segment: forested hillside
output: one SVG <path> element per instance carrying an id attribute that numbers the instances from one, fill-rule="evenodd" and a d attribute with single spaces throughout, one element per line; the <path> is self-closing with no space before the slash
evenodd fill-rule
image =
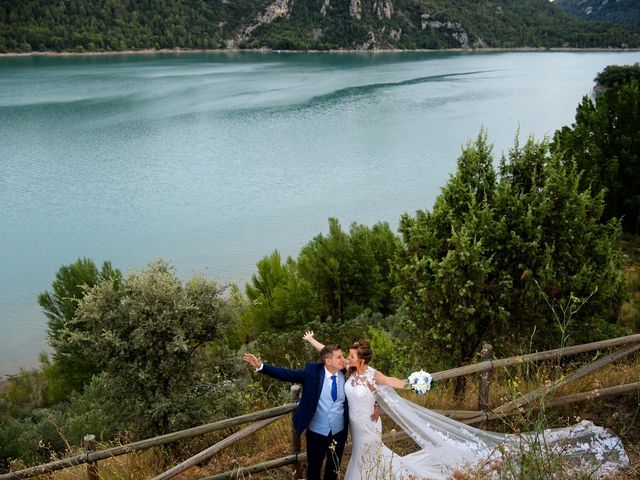
<path id="1" fill-rule="evenodd" d="M 509 0 L 479 1 L 471 0 L 352 0 L 340 2 L 333 0 L 260 0 L 253 2 L 245 0 L 157 0 L 101 0 L 32 0 L 21 2 L 0 0 L 0 52 L 61 51 L 114 51 L 131 49 L 194 48 L 351 49 L 407 49 L 553 47 L 591 48 L 598 47 L 640 47 L 640 34 L 621 27 L 590 23 L 568 15 L 553 3 L 543 0 L 520 2 Z"/>
<path id="2" fill-rule="evenodd" d="M 590 21 L 604 22 L 621 25 L 630 26 L 640 31 L 640 3 L 636 0 L 616 0 L 614 3 L 606 0 L 556 0 L 556 4 L 565 11 L 571 14 Z"/>

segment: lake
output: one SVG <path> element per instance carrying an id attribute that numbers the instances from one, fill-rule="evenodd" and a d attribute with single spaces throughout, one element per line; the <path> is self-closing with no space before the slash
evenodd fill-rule
<path id="1" fill-rule="evenodd" d="M 512 145 L 518 128 L 522 138 L 533 134 L 539 139 L 572 122 L 581 96 L 591 94 L 594 76 L 608 64 L 630 64 L 640 61 L 639 52 L 513 52 L 491 53 L 188 53 L 0 58 L 0 377 L 37 365 L 39 351 L 46 350 L 46 321 L 36 301 L 37 294 L 49 288 L 59 266 L 87 256 L 99 264 L 108 259 L 124 272 L 142 268 L 157 257 L 169 260 L 185 280 L 198 271 L 223 283 L 249 281 L 259 259 L 277 249 L 284 255 L 295 255 L 315 234 L 328 232 L 327 218 L 336 216 L 346 229 L 352 221 L 369 225 L 386 220 L 395 231 L 401 213 L 430 208 L 454 169 L 461 147 L 484 127 L 495 146 L 496 159 Z"/>

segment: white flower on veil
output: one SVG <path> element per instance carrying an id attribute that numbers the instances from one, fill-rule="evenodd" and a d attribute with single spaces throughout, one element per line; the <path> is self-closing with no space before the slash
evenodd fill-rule
<path id="1" fill-rule="evenodd" d="M 431 389 L 432 383 L 432 376 L 427 372 L 423 370 L 419 370 L 410 374 L 408 378 L 409 387 L 414 390 L 418 395 L 422 395 Z"/>

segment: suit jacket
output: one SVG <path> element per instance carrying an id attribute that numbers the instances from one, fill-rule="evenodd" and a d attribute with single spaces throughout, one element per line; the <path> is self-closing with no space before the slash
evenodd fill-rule
<path id="1" fill-rule="evenodd" d="M 260 372 L 277 379 L 290 382 L 302 384 L 302 394 L 298 406 L 293 414 L 293 424 L 297 433 L 300 434 L 307 428 L 316 411 L 325 377 L 325 366 L 321 363 L 307 363 L 304 369 L 300 370 L 291 370 L 263 363 L 263 367 Z M 348 427 L 348 405 L 345 398 L 344 411 L 344 417 L 345 431 Z"/>

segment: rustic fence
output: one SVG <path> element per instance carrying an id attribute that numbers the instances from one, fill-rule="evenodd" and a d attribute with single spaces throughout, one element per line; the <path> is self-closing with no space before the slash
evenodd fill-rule
<path id="1" fill-rule="evenodd" d="M 479 374 L 478 409 L 474 411 L 446 410 L 435 411 L 468 424 L 478 423 L 519 413 L 521 407 L 554 392 L 564 386 L 640 349 L 640 334 L 608 340 L 496 360 L 491 359 L 492 349 L 490 345 L 485 345 L 481 354 L 481 362 L 432 374 L 435 381 L 473 374 Z M 95 439 L 92 434 L 84 437 L 84 453 L 49 463 L 1 475 L 0 480 L 10 480 L 23 479 L 87 463 L 87 475 L 90 480 L 98 480 L 98 461 L 148 449 L 249 423 L 253 423 L 158 476 L 152 480 L 167 480 L 208 459 L 225 448 L 267 426 L 295 409 L 300 395 L 300 387 L 294 384 L 291 388 L 291 403 L 277 407 L 180 431 L 103 450 L 95 450 Z M 617 347 L 620 349 L 577 369 L 569 375 L 537 389 L 521 397 L 494 408 L 489 408 L 490 372 L 495 369 Z M 301 466 L 306 459 L 306 453 L 301 451 L 300 438 L 292 428 L 291 435 L 291 454 L 283 457 L 217 474 L 202 480 L 226 480 L 294 464 L 294 474 L 302 473 Z M 592 398 L 625 393 L 640 390 L 640 382 L 636 382 L 559 397 L 545 399 L 545 406 L 552 407 L 577 402 Z M 401 432 L 385 437 L 388 442 L 407 435 Z"/>

